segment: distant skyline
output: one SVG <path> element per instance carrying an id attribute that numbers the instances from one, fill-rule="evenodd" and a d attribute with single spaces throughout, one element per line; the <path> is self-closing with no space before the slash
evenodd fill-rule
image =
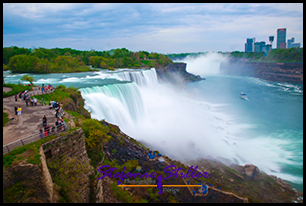
<path id="1" fill-rule="evenodd" d="M 132 51 L 144 50 L 149 52 L 168 53 L 175 53 L 217 51 L 244 51 L 244 46 L 247 38 L 256 38 L 256 41 L 262 41 L 269 42 L 269 36 L 275 36 L 272 47 L 276 49 L 276 32 L 278 28 L 287 28 L 286 41 L 292 37 L 303 47 L 303 3 L 230 3 L 226 4 L 220 3 L 131 3 L 90 3 L 86 4 L 72 3 L 3 3 L 3 47 L 16 46 L 20 47 L 69 48 L 80 50 L 88 50 L 93 49 L 101 51 L 119 48 L 126 48 Z"/>

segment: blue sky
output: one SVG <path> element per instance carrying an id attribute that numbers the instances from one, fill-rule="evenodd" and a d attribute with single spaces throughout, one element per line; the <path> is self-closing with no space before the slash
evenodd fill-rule
<path id="1" fill-rule="evenodd" d="M 273 48 L 276 44 L 276 29 L 281 28 L 287 28 L 286 40 L 295 36 L 295 42 L 299 42 L 303 48 L 303 4 L 291 3 L 264 4 L 258 3 L 232 3 L 228 4 L 206 3 L 176 4 L 172 3 L 150 4 L 124 3 L 72 4 L 66 3 L 62 4 L 46 3 L 37 4 L 31 3 L 4 3 L 3 8 L 3 47 L 13 46 L 26 47 L 63 48 L 67 47 L 80 50 L 88 50 L 93 49 L 101 51 L 124 47 L 132 51 L 144 50 L 149 52 L 168 53 L 200 52 L 211 51 L 244 51 L 244 44 L 247 38 L 255 37 L 257 41 L 264 41 L 268 44 L 268 36 L 275 36 Z"/>

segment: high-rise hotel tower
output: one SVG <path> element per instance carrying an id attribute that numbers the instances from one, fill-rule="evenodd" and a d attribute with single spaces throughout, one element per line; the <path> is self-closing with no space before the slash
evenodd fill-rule
<path id="1" fill-rule="evenodd" d="M 281 29 L 277 29 L 277 49 L 286 48 L 286 28 L 279 28 Z"/>

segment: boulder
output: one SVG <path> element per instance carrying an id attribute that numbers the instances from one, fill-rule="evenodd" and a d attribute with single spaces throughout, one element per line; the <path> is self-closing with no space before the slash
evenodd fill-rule
<path id="1" fill-rule="evenodd" d="M 251 164 L 247 164 L 243 166 L 244 170 L 244 175 L 249 176 L 247 177 L 252 177 L 258 173 L 259 173 L 259 170 L 257 166 Z"/>

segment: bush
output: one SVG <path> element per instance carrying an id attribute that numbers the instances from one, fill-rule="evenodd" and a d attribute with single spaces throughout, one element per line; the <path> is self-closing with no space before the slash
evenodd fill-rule
<path id="1" fill-rule="evenodd" d="M 89 148 L 93 148 L 100 145 L 103 142 L 108 142 L 111 137 L 111 136 L 108 135 L 109 129 L 105 126 L 101 124 L 102 123 L 97 120 L 91 119 L 87 119 L 82 122 L 82 128 L 85 134 L 85 138 L 86 144 Z"/>

